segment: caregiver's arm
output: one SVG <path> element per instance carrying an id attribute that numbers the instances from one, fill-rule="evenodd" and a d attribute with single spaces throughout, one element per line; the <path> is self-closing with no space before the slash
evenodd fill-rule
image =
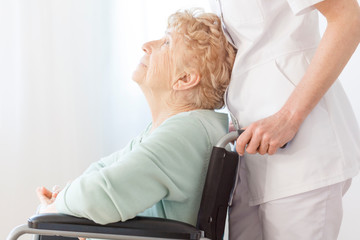
<path id="1" fill-rule="evenodd" d="M 324 95 L 338 77 L 359 44 L 360 38 L 360 9 L 357 0 L 326 0 L 315 5 L 315 7 L 327 18 L 327 27 L 309 67 L 306 73 L 285 104 L 280 111 L 269 117 L 258 121 L 248 126 L 243 134 L 238 138 L 236 148 L 239 154 L 244 154 L 246 145 L 248 144 L 246 151 L 252 154 L 258 152 L 261 154 L 274 154 L 278 148 L 282 146 L 293 138 L 298 130 L 301 124 Z"/>

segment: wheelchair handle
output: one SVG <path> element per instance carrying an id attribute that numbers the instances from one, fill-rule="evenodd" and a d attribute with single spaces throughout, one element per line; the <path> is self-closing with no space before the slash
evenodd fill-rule
<path id="1" fill-rule="evenodd" d="M 224 148 L 227 144 L 236 140 L 245 130 L 237 130 L 229 133 L 222 137 L 215 146 L 215 147 L 219 147 Z"/>

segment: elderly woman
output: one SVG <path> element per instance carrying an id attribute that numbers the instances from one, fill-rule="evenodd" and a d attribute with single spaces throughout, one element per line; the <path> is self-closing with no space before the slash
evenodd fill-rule
<path id="1" fill-rule="evenodd" d="M 219 18 L 213 14 L 204 13 L 198 10 L 176 12 L 169 17 L 168 26 L 165 36 L 161 39 L 145 43 L 142 48 L 145 53 L 133 75 L 133 79 L 141 88 L 151 109 L 152 122 L 141 135 L 131 141 L 124 149 L 94 163 L 80 176 L 58 193 L 57 191 L 52 192 L 42 187 L 36 190 L 42 205 L 40 212 L 57 212 L 90 219 L 101 224 L 127 220 L 138 215 L 174 219 L 195 225 L 212 146 L 228 129 L 227 115 L 213 111 L 224 106 L 223 98 L 224 92 L 228 85 L 235 54 L 233 47 L 227 43 L 222 31 Z"/>

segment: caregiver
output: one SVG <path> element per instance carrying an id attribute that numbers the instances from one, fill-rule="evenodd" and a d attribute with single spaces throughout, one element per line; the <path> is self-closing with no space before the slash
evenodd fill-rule
<path id="1" fill-rule="evenodd" d="M 233 119 L 234 127 L 247 129 L 236 142 L 236 149 L 242 157 L 239 178 L 230 212 L 230 240 L 252 240 L 256 239 L 297 240 L 337 239 L 342 219 L 342 197 L 349 187 L 352 179 L 359 171 L 360 161 L 360 140 L 359 127 L 345 93 L 337 78 L 359 44 L 360 36 L 360 10 L 357 0 L 218 0 L 211 1 L 213 10 L 222 18 L 224 31 L 227 35 L 229 41 L 238 49 L 230 85 L 226 95 L 227 105 Z M 327 29 L 321 38 L 319 32 L 318 11 L 327 19 Z M 279 148 L 288 142 L 286 149 Z"/>

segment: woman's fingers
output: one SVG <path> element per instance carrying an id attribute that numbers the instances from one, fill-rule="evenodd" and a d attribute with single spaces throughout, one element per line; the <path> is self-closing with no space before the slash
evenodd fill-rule
<path id="1" fill-rule="evenodd" d="M 54 202 L 57 196 L 60 191 L 60 187 L 56 185 L 51 189 L 54 191 L 51 191 L 46 188 L 42 186 L 37 188 L 36 191 L 38 198 L 39 199 L 41 203 L 46 205 L 50 204 Z"/>
<path id="2" fill-rule="evenodd" d="M 52 192 L 59 192 L 60 191 L 60 187 L 58 185 L 54 185 L 52 189 Z"/>
<path id="3" fill-rule="evenodd" d="M 61 191 L 60 187 L 58 185 L 54 185 L 56 186 L 53 186 L 52 191 L 52 199 L 55 199 L 60 191 Z"/>
<path id="4" fill-rule="evenodd" d="M 52 194 L 52 192 L 46 188 L 42 186 L 41 188 L 40 186 L 41 193 L 48 198 L 51 198 Z"/>
<path id="5" fill-rule="evenodd" d="M 38 187 L 36 190 L 37 195 L 39 200 L 40 200 L 41 204 L 49 204 L 50 202 L 51 196 L 50 198 L 45 194 L 48 192 L 44 191 L 44 187 Z"/>

